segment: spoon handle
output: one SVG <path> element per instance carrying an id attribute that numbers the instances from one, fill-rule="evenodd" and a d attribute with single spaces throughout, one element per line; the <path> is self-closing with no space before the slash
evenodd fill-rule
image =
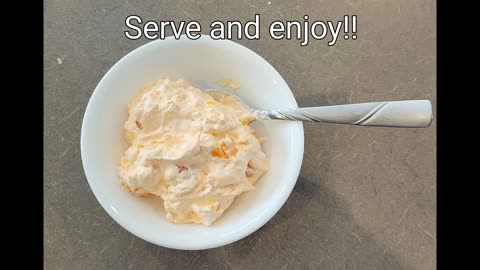
<path id="1" fill-rule="evenodd" d="M 304 121 L 321 122 L 343 124 L 367 126 L 396 127 L 407 127 L 418 128 L 427 127 L 431 124 L 432 118 L 432 106 L 430 101 L 426 100 L 408 100 L 406 101 L 399 101 L 377 102 L 353 104 L 315 107 L 310 107 L 291 109 L 279 109 L 264 111 L 258 111 L 259 119 L 264 120 L 270 119 L 285 120 Z"/>

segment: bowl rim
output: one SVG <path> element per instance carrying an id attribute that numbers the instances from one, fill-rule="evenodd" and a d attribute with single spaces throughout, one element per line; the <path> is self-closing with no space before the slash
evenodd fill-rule
<path id="1" fill-rule="evenodd" d="M 207 243 L 198 243 L 194 245 L 190 243 L 173 243 L 166 241 L 162 241 L 149 235 L 136 227 L 124 222 L 102 198 L 101 191 L 99 191 L 94 183 L 93 176 L 85 156 L 86 151 L 86 130 L 85 126 L 87 121 L 92 118 L 91 113 L 92 101 L 95 100 L 105 80 L 117 69 L 130 58 L 135 57 L 147 48 L 152 48 L 166 42 L 212 42 L 224 42 L 226 46 L 231 46 L 243 51 L 262 62 L 269 71 L 277 75 L 280 81 L 287 85 L 288 93 L 293 100 L 294 107 L 298 107 L 296 100 L 290 88 L 278 71 L 267 61 L 261 56 L 250 49 L 238 43 L 228 40 L 214 40 L 208 35 L 201 34 L 201 38 L 194 40 L 190 40 L 185 35 L 181 35 L 180 39 L 176 39 L 172 36 L 168 37 L 163 40 L 158 39 L 144 44 L 136 48 L 125 55 L 110 67 L 96 86 L 89 99 L 83 116 L 80 134 L 80 148 L 83 170 L 89 186 L 98 202 L 111 218 L 122 227 L 134 235 L 146 241 L 156 245 L 168 248 L 182 250 L 201 250 L 219 247 L 230 244 L 244 238 L 258 230 L 273 218 L 285 203 L 290 195 L 298 179 L 303 161 L 304 151 L 304 130 L 303 123 L 300 122 L 298 133 L 298 140 L 295 145 L 299 153 L 300 159 L 296 166 L 292 169 L 292 175 L 295 175 L 295 180 L 288 182 L 287 186 L 282 190 L 282 196 L 275 202 L 273 207 L 254 223 L 228 238 L 224 240 L 213 240 Z"/>

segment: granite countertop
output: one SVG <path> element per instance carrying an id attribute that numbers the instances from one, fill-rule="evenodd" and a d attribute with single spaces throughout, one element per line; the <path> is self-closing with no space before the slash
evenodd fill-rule
<path id="1" fill-rule="evenodd" d="M 275 41 L 267 36 L 257 41 L 242 40 L 238 41 L 263 57 L 275 67 L 291 88 L 300 106 L 307 106 L 405 99 L 430 99 L 436 112 L 436 0 L 309 1 L 256 1 L 252 0 L 234 1 L 193 0 L 189 1 L 72 1 L 45 0 L 44 52 L 44 134 L 45 138 L 44 181 L 44 269 L 348 269 L 436 269 L 436 120 L 426 129 L 371 128 L 311 123 L 305 123 L 305 155 L 298 182 L 288 200 L 275 217 L 255 233 L 233 244 L 205 251 L 178 251 L 155 246 L 134 236 L 118 225 L 100 206 L 89 187 L 82 168 L 79 143 L 82 118 L 89 98 L 97 84 L 108 69 L 124 55 L 148 41 L 144 39 L 133 41 L 126 39 L 124 21 L 128 15 L 136 14 L 146 19 L 181 21 L 194 19 L 207 26 L 214 20 L 252 20 L 255 13 L 261 14 L 262 26 L 274 20 L 302 19 L 303 15 L 328 20 L 337 20 L 345 15 L 358 15 L 358 40 L 340 40 L 330 48 L 325 41 L 316 41 L 302 48 L 296 40 Z"/>

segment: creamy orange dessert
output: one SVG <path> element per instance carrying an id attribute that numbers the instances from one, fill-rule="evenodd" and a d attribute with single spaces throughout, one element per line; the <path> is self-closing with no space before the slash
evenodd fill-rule
<path id="1" fill-rule="evenodd" d="M 162 198 L 167 213 L 166 218 L 173 223 L 198 223 L 209 225 L 219 218 L 230 206 L 236 197 L 244 192 L 254 190 L 254 183 L 268 170 L 268 161 L 261 147 L 262 139 L 248 123 L 255 117 L 232 97 L 226 96 L 214 98 L 208 93 L 194 87 L 184 80 L 173 81 L 161 80 L 154 83 L 146 84 L 128 106 L 129 117 L 125 124 L 126 136 L 129 146 L 121 160 L 119 171 L 121 182 L 129 193 L 138 196 L 154 195 Z"/>

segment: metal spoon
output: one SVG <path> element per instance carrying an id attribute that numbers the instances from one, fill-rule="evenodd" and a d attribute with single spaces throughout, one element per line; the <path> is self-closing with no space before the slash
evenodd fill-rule
<path id="1" fill-rule="evenodd" d="M 246 104 L 237 96 L 231 93 L 221 90 L 213 89 L 205 90 L 216 99 L 221 98 L 222 95 L 233 97 L 242 104 L 256 116 L 254 120 L 280 120 L 303 121 L 320 122 L 342 124 L 366 126 L 397 127 L 418 128 L 429 127 L 433 119 L 432 110 L 432 106 L 430 100 L 416 100 L 394 101 L 376 102 L 352 104 L 314 107 L 294 108 L 286 108 L 267 110 L 259 110 L 253 109 Z"/>

